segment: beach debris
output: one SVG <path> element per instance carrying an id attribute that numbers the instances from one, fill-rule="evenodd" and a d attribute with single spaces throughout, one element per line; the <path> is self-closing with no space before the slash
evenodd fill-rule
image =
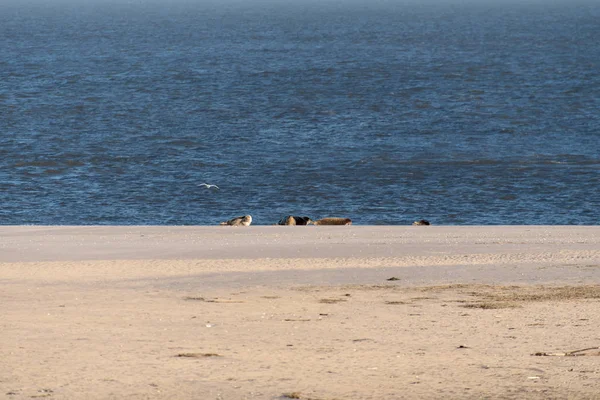
<path id="1" fill-rule="evenodd" d="M 252 218 L 251 215 L 246 215 L 242 216 L 236 217 L 226 221 L 220 223 L 220 225 L 225 226 L 250 226 L 252 222 Z"/>
<path id="2" fill-rule="evenodd" d="M 179 353 L 175 356 L 181 358 L 196 358 L 215 357 L 221 357 L 223 356 L 217 353 Z"/>
<path id="3" fill-rule="evenodd" d="M 456 348 L 459 349 L 469 349 L 469 347 L 462 345 L 460 345 Z"/>
<path id="4" fill-rule="evenodd" d="M 351 225 L 353 221 L 349 218 L 329 217 L 331 218 L 323 218 L 313 222 L 314 225 Z"/>
<path id="5" fill-rule="evenodd" d="M 522 306 L 514 302 L 490 301 L 479 302 L 462 304 L 459 306 L 465 308 L 478 309 L 491 310 L 511 308 L 518 308 Z"/>
<path id="6" fill-rule="evenodd" d="M 326 399 L 320 398 L 316 398 L 309 396 L 305 396 L 300 393 L 302 392 L 286 392 L 288 393 L 283 393 L 280 397 L 280 398 L 285 399 L 294 399 L 315 400 L 328 400 Z M 334 373 L 331 371 L 327 371 L 327 373 Z"/>
<path id="7" fill-rule="evenodd" d="M 216 298 L 212 299 L 208 299 L 203 297 L 199 297 L 187 296 L 182 299 L 189 301 L 198 301 L 210 303 L 244 303 L 244 301 L 237 300 L 223 299 Z"/>
<path id="8" fill-rule="evenodd" d="M 37 392 L 41 394 L 30 396 L 32 398 L 40 398 L 51 397 L 53 394 L 53 390 L 49 389 L 39 389 Z"/>
<path id="9" fill-rule="evenodd" d="M 210 302 L 214 302 L 214 300 L 207 299 L 203 297 L 199 297 L 187 296 L 183 298 L 184 300 L 197 301 Z"/>
<path id="10" fill-rule="evenodd" d="M 421 226 L 427 226 L 431 225 L 429 221 L 424 219 L 420 219 L 422 220 L 414 221 L 412 225 Z"/>
<path id="11" fill-rule="evenodd" d="M 301 399 L 301 395 L 300 392 L 291 392 L 287 393 L 283 393 L 282 395 L 282 398 L 293 399 Z"/>
<path id="12" fill-rule="evenodd" d="M 537 352 L 532 354 L 532 356 L 557 356 L 561 357 L 578 356 L 590 356 L 588 355 L 600 356 L 600 352 L 599 352 L 588 354 L 584 353 L 590 350 L 596 350 L 600 349 L 600 347 L 588 347 L 590 348 L 585 348 L 583 349 L 566 352 L 551 353 L 541 352 Z"/>
<path id="13" fill-rule="evenodd" d="M 328 304 L 333 304 L 348 301 L 345 299 L 337 299 L 329 298 L 319 299 L 319 303 Z"/>
<path id="14" fill-rule="evenodd" d="M 385 280 L 390 281 L 397 281 L 402 279 L 395 277 L 391 277 Z"/>

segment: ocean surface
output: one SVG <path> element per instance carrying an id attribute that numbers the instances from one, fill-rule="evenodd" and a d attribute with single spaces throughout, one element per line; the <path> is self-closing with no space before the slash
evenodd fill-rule
<path id="1" fill-rule="evenodd" d="M 286 215 L 351 217 L 356 225 L 407 225 L 422 217 L 437 225 L 555 224 L 600 224 L 600 2 L 596 1 L 425 1 L 363 0 L 182 1 L 74 1 L 8 0 L 0 3 L 0 225 L 24 224 L 211 225 L 238 215 L 252 214 L 255 224 L 273 224 Z M 202 187 L 201 183 L 217 184 L 219 189 Z"/>

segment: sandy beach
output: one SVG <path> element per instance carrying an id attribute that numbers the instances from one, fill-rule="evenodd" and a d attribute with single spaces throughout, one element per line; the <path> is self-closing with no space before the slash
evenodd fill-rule
<path id="1" fill-rule="evenodd" d="M 363 226 L 315 227 L 253 226 L 249 227 L 165 226 L 92 227 L 0 226 L 0 399 L 302 399 L 307 400 L 396 399 L 600 399 L 600 226 L 429 226 L 385 227 Z"/>

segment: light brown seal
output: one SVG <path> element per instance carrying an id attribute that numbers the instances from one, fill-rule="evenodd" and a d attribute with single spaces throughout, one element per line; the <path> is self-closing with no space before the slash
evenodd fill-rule
<path id="1" fill-rule="evenodd" d="M 236 217 L 224 222 L 221 222 L 220 225 L 237 226 L 248 226 L 252 223 L 252 219 L 251 215 L 246 215 L 244 216 Z"/>
<path id="2" fill-rule="evenodd" d="M 313 222 L 315 226 L 316 225 L 351 225 L 353 221 L 349 218 L 340 218 L 334 217 L 336 218 L 331 217 L 333 218 L 323 218 L 319 220 Z"/>
<path id="3" fill-rule="evenodd" d="M 309 217 L 305 216 L 287 216 L 283 218 L 276 224 L 279 225 L 293 225 L 291 226 L 300 225 L 308 225 L 312 223 L 313 222 Z"/>

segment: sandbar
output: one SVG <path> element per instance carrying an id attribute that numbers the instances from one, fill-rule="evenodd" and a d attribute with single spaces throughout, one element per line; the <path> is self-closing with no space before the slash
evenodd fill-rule
<path id="1" fill-rule="evenodd" d="M 600 399 L 600 226 L 261 226 L 239 227 L 180 226 L 1 226 L 0 231 L 0 395 L 10 399 L 321 399 Z"/>

